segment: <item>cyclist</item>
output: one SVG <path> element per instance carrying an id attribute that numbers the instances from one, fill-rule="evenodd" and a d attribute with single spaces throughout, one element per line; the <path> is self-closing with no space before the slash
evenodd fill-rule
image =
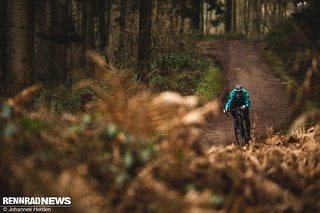
<path id="1" fill-rule="evenodd" d="M 238 84 L 230 91 L 229 96 L 224 109 L 223 112 L 225 113 L 231 110 L 232 109 L 239 107 L 243 110 L 244 118 L 246 125 L 248 141 L 249 140 L 251 139 L 250 130 L 250 120 L 249 116 L 250 100 L 249 94 L 248 92 L 242 85 Z M 235 119 L 235 115 L 236 113 L 235 111 L 231 111 L 231 113 L 234 119 Z"/>

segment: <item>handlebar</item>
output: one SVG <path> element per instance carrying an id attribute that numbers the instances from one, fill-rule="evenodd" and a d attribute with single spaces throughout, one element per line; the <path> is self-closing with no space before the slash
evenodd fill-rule
<path id="1" fill-rule="evenodd" d="M 229 111 L 231 112 L 232 111 L 242 110 L 241 111 L 247 108 L 236 107 L 236 108 L 228 110 Z"/>
<path id="2" fill-rule="evenodd" d="M 237 107 L 232 109 L 231 109 L 225 112 L 224 111 L 223 109 L 223 111 L 226 116 L 227 117 L 229 117 L 228 112 L 233 112 L 239 110 L 243 111 L 243 110 L 247 108 L 245 107 L 246 108 Z"/>

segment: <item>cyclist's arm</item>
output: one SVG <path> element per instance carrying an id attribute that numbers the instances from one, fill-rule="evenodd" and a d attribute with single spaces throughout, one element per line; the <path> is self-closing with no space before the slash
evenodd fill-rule
<path id="1" fill-rule="evenodd" d="M 250 101 L 249 93 L 246 91 L 244 91 L 245 104 L 246 108 L 249 108 L 251 106 Z"/>
<path id="2" fill-rule="evenodd" d="M 229 93 L 229 96 L 225 106 L 225 109 L 229 110 L 231 107 L 233 99 L 234 99 L 235 93 L 236 92 L 232 91 Z"/>

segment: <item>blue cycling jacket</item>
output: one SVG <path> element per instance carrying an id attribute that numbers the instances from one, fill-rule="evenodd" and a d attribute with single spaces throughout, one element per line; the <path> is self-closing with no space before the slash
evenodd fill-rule
<path id="1" fill-rule="evenodd" d="M 229 93 L 229 97 L 226 103 L 225 108 L 226 109 L 231 109 L 245 105 L 248 109 L 251 105 L 250 104 L 250 99 L 248 91 L 244 89 L 242 89 L 242 93 L 240 97 L 238 98 L 237 99 L 236 92 L 234 89 Z"/>

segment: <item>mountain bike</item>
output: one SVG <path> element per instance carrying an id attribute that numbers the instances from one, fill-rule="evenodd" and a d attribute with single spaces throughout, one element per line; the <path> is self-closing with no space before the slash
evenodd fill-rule
<path id="1" fill-rule="evenodd" d="M 234 128 L 234 132 L 237 144 L 239 146 L 243 144 L 248 144 L 249 141 L 247 132 L 246 125 L 244 117 L 243 109 L 242 109 L 239 107 L 237 107 L 237 108 L 229 110 L 229 112 L 235 111 Z M 229 117 L 227 113 L 224 114 L 228 117 Z"/>

